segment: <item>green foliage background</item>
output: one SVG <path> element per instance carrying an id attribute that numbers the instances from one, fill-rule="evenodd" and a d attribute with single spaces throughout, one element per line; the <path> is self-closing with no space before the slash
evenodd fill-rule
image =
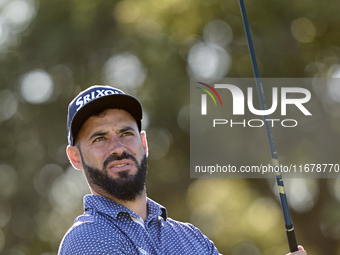
<path id="1" fill-rule="evenodd" d="M 6 13 L 6 7 L 12 2 L 28 2 L 34 7 L 34 15 L 20 31 L 13 32 L 14 28 L 9 26 L 10 39 L 0 45 L 0 113 L 4 116 L 10 105 L 7 94 L 16 99 L 15 110 L 9 118 L 2 118 L 0 124 L 0 253 L 6 255 L 52 255 L 57 253 L 59 243 L 76 216 L 82 213 L 82 196 L 90 191 L 81 173 L 71 168 L 64 151 L 67 145 L 66 130 L 67 105 L 79 91 L 95 84 L 106 84 L 104 65 L 114 55 L 128 53 L 138 57 L 146 71 L 147 75 L 141 86 L 134 89 L 122 88 L 140 98 L 148 117 L 147 131 L 150 150 L 147 190 L 150 197 L 167 207 L 169 216 L 178 220 L 192 222 L 213 240 L 221 253 L 237 255 L 282 254 L 288 253 L 283 221 L 278 200 L 273 190 L 274 180 L 252 179 L 189 179 L 190 138 L 188 126 L 189 120 L 184 108 L 190 104 L 189 99 L 190 69 L 188 63 L 189 50 L 198 42 L 204 42 L 203 33 L 204 27 L 213 20 L 225 21 L 231 27 L 233 35 L 231 43 L 225 47 L 231 58 L 231 64 L 224 77 L 253 77 L 252 69 L 237 0 L 125 0 L 121 1 L 95 0 L 16 0 L 10 1 L 2 0 L 0 4 L 0 16 Z M 245 0 L 253 35 L 255 47 L 262 77 L 329 77 L 340 64 L 340 2 L 336 0 L 261 0 L 257 1 Z M 335 179 L 304 180 L 299 185 L 314 194 L 312 202 L 300 210 L 291 209 L 292 218 L 295 225 L 298 242 L 304 245 L 310 255 L 340 255 L 340 225 L 339 182 Z M 293 151 L 297 157 L 310 157 L 320 154 L 338 164 L 340 129 L 338 102 L 328 105 L 325 101 L 326 88 L 316 88 L 319 92 L 320 116 L 333 127 L 323 134 L 321 139 L 306 141 L 297 148 L 293 148 L 280 137 L 279 155 L 289 155 Z M 21 87 L 24 75 L 34 70 L 44 70 L 53 79 L 53 93 L 47 101 L 38 104 L 29 102 L 23 97 Z M 257 148 L 253 145 L 242 149 L 242 153 L 254 153 Z M 230 141 L 230 145 L 236 144 L 243 137 L 239 136 Z M 299 188 L 291 194 L 301 195 Z M 5 32 L 3 28 L 0 34 L 0 41 Z M 287 181 L 287 189 L 293 181 Z M 265 155 L 270 152 L 260 151 Z"/>

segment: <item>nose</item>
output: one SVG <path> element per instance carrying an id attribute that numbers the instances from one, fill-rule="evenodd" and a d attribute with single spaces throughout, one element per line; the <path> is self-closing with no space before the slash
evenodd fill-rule
<path id="1" fill-rule="evenodd" d="M 110 155 L 121 155 L 125 150 L 126 152 L 126 148 L 122 142 L 117 134 L 113 134 L 111 137 L 110 146 Z"/>

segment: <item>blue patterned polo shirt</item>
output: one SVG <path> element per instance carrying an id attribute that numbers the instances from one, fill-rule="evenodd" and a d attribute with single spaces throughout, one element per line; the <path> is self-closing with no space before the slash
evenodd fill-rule
<path id="1" fill-rule="evenodd" d="M 104 197 L 93 195 L 86 195 L 84 198 L 84 206 L 85 212 L 75 220 L 75 223 L 65 235 L 59 248 L 59 255 L 117 255 L 124 254 L 128 255 L 132 254 L 151 255 L 199 255 L 208 254 L 215 255 L 219 254 L 212 241 L 202 234 L 199 229 L 188 223 L 179 222 L 167 217 L 166 208 L 147 198 L 148 218 L 144 221 L 135 213 L 127 208 Z"/>

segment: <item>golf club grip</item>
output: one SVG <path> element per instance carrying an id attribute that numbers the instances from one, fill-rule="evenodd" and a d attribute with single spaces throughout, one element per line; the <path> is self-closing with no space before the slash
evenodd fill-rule
<path id="1" fill-rule="evenodd" d="M 295 233 L 293 225 L 289 225 L 291 226 L 286 226 L 286 232 L 289 246 L 290 252 L 293 252 L 298 251 L 298 247 L 295 235 Z"/>

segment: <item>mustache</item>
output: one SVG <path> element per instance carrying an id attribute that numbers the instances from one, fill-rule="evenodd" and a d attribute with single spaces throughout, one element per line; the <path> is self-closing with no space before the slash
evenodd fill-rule
<path id="1" fill-rule="evenodd" d="M 121 155 L 118 155 L 114 154 L 109 156 L 103 163 L 103 169 L 105 170 L 108 164 L 116 160 L 129 159 L 133 161 L 136 165 L 138 168 L 139 164 L 135 157 L 132 155 L 124 151 Z"/>

